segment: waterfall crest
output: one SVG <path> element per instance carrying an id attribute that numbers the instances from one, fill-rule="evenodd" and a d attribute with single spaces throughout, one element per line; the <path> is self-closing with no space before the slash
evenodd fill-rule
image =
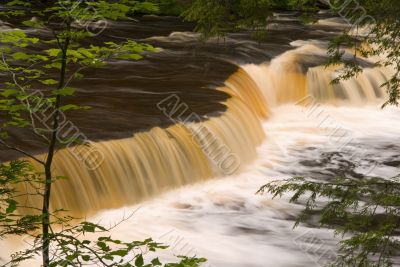
<path id="1" fill-rule="evenodd" d="M 96 169 L 87 168 L 84 160 L 80 160 L 73 153 L 80 150 L 85 151 L 85 147 L 79 146 L 70 149 L 64 149 L 57 152 L 54 159 L 53 170 L 54 174 L 68 177 L 68 179 L 59 180 L 54 184 L 51 201 L 52 209 L 65 209 L 78 216 L 87 215 L 103 209 L 115 208 L 139 202 L 161 193 L 168 189 L 209 179 L 213 177 L 231 174 L 237 172 L 256 157 L 256 147 L 261 144 L 265 136 L 261 126 L 260 117 L 266 117 L 268 109 L 260 98 L 260 92 L 245 72 L 240 71 L 240 77 L 236 77 L 231 88 L 229 83 L 218 89 L 232 93 L 232 97 L 224 103 L 228 110 L 219 116 L 210 118 L 204 121 L 187 123 L 179 122 L 167 128 L 156 127 L 146 132 L 136 133 L 130 138 L 98 142 L 93 144 L 90 150 L 102 155 L 104 159 Z M 37 198 L 29 197 L 25 202 L 38 207 L 41 201 Z M 39 165 L 32 161 L 39 170 Z M 246 83 L 253 84 L 253 88 Z M 38 157 L 45 158 L 45 154 Z"/>
<path id="2" fill-rule="evenodd" d="M 342 66 L 327 67 L 322 63 L 326 61 L 326 50 L 319 47 L 313 44 L 306 44 L 298 48 L 284 53 L 280 56 L 274 59 L 270 63 L 258 65 L 249 64 L 242 67 L 255 82 L 271 108 L 287 103 L 298 103 L 306 98 L 313 97 L 316 101 L 327 104 L 340 105 L 344 104 L 357 105 L 384 100 L 387 96 L 386 88 L 382 85 L 395 73 L 391 67 L 365 67 L 361 73 L 347 80 L 341 80 L 336 84 L 332 84 L 331 81 L 338 77 Z M 367 63 L 369 59 L 365 59 Z"/>
<path id="3" fill-rule="evenodd" d="M 366 68 L 364 72 L 355 78 L 332 85 L 331 81 L 337 74 L 336 69 L 318 65 L 305 67 L 302 62 L 309 52 L 324 53 L 313 45 L 306 45 L 297 49 L 289 51 L 276 58 L 267 64 L 242 66 L 226 80 L 225 85 L 217 89 L 230 94 L 231 98 L 224 103 L 228 109 L 223 114 L 200 121 L 187 123 L 180 121 L 167 128 L 156 127 L 146 132 L 136 133 L 130 138 L 98 142 L 92 145 L 104 158 L 102 164 L 94 169 L 88 169 L 83 162 L 75 157 L 73 151 L 64 149 L 56 153 L 54 164 L 54 173 L 68 177 L 68 180 L 60 180 L 55 183 L 51 201 L 52 209 L 64 209 L 80 215 L 87 215 L 103 209 L 119 207 L 136 203 L 156 195 L 168 189 L 238 172 L 257 156 L 256 148 L 266 138 L 261 126 L 262 120 L 271 116 L 274 107 L 287 103 L 295 103 L 309 96 L 321 102 L 332 104 L 355 104 L 373 101 L 386 96 L 385 89 L 380 86 L 390 75 L 390 69 Z M 39 199 L 30 198 L 26 201 L 34 205 L 40 203 Z"/>

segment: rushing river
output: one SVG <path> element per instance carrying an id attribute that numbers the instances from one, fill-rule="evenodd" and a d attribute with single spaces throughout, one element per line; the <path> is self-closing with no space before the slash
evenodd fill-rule
<path id="1" fill-rule="evenodd" d="M 205 266 L 225 267 L 298 266 L 319 266 L 335 255 L 335 241 L 331 231 L 317 228 L 312 221 L 293 230 L 294 218 L 303 206 L 288 203 L 287 198 L 271 200 L 269 195 L 262 196 L 254 194 L 262 185 L 272 180 L 300 176 L 322 179 L 331 179 L 338 176 L 347 176 L 361 179 L 366 176 L 394 177 L 400 174 L 400 109 L 391 107 L 381 110 L 387 92 L 379 86 L 393 73 L 390 68 L 372 68 L 372 64 L 366 58 L 364 74 L 334 86 L 329 83 L 334 75 L 334 68 L 325 68 L 327 43 L 329 38 L 339 33 L 345 25 L 336 19 L 322 19 L 314 25 L 303 26 L 293 14 L 277 14 L 271 26 L 269 41 L 261 44 L 250 40 L 247 32 L 229 35 L 223 40 L 214 40 L 201 44 L 196 34 L 190 32 L 192 25 L 183 23 L 173 18 L 147 17 L 140 26 L 129 23 L 112 25 L 104 38 L 116 40 L 122 36 L 140 39 L 161 48 L 160 52 L 135 63 L 113 62 L 103 71 L 87 71 L 86 79 L 76 84 L 78 91 L 77 102 L 94 106 L 87 116 L 76 112 L 71 119 L 95 142 L 96 149 L 104 155 L 105 161 L 95 170 L 89 170 L 67 151 L 58 151 L 54 170 L 72 179 L 55 185 L 52 202 L 53 208 L 66 208 L 77 214 L 91 215 L 93 219 L 106 225 L 121 221 L 134 211 L 133 215 L 112 230 L 113 237 L 125 240 L 135 240 L 150 237 L 171 247 L 162 256 L 168 258 L 173 255 L 202 256 L 209 260 Z M 20 247 L 19 242 L 2 244 L 4 253 Z M 40 155 L 43 146 L 38 143 L 25 146 Z M 27 140 L 27 136 L 15 131 L 13 138 Z M 1 154 L 3 160 L 14 158 L 13 154 Z"/>

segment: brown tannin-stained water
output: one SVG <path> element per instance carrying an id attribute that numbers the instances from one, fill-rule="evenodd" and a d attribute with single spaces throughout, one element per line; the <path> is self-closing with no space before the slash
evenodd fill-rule
<path id="1" fill-rule="evenodd" d="M 267 196 L 259 196 L 254 193 L 264 184 L 273 179 L 301 176 L 328 179 L 341 175 L 356 177 L 371 176 L 394 177 L 400 173 L 399 137 L 400 129 L 400 110 L 396 108 L 379 109 L 386 97 L 386 89 L 380 86 L 393 73 L 391 68 L 374 68 L 367 58 L 363 64 L 364 72 L 355 78 L 335 84 L 329 82 L 337 76 L 334 68 L 325 68 L 327 40 L 342 30 L 343 22 L 322 19 L 316 25 L 304 26 L 291 14 L 277 14 L 268 41 L 262 44 L 249 40 L 249 33 L 235 33 L 224 39 L 200 43 L 190 24 L 185 24 L 174 18 L 146 17 L 141 25 L 133 25 L 126 23 L 112 24 L 103 37 L 114 41 L 123 36 L 140 39 L 161 48 L 159 53 L 148 55 L 145 60 L 132 63 L 119 61 L 113 62 L 105 69 L 87 72 L 84 80 L 77 83 L 78 95 L 71 103 L 90 105 L 93 109 L 84 113 L 75 112 L 70 118 L 94 143 L 94 150 L 105 159 L 93 169 L 87 167 L 87 162 L 77 159 L 71 150 L 64 149 L 57 152 L 54 164 L 55 173 L 70 177 L 55 184 L 51 202 L 53 209 L 63 208 L 79 215 L 91 215 L 94 220 L 112 224 L 135 210 L 135 215 L 112 231 L 113 237 L 128 240 L 133 240 L 151 237 L 170 246 L 162 257 L 168 258 L 172 255 L 202 256 L 209 259 L 208 266 L 224 267 L 301 266 L 313 266 L 325 259 L 309 252 L 317 245 L 307 243 L 307 239 L 316 237 L 327 251 L 332 251 L 335 242 L 330 231 L 314 228 L 312 224 L 302 226 L 292 232 L 293 219 L 302 207 L 282 200 L 272 200 Z M 26 140 L 26 149 L 44 157 L 43 144 L 29 142 L 31 137 L 15 130 L 14 140 Z M 17 156 L 7 151 L 2 151 L 1 160 L 11 160 Z M 11 248 L 11 244 L 4 244 L 6 250 Z M 34 205 L 37 200 L 28 198 Z"/>

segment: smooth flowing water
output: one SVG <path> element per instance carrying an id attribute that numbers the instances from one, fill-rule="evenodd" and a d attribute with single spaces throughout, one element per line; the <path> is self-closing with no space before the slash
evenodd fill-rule
<path id="1" fill-rule="evenodd" d="M 266 139 L 257 149 L 257 156 L 254 163 L 246 166 L 241 173 L 177 189 L 154 200 L 130 207 L 100 214 L 96 219 L 109 218 L 106 222 L 116 222 L 134 210 L 134 216 L 112 233 L 123 239 L 151 236 L 169 245 L 169 251 L 164 257 L 183 254 L 189 256 L 200 255 L 209 259 L 208 266 L 321 266 L 335 256 L 335 241 L 332 231 L 317 228 L 311 221 L 293 231 L 294 218 L 302 206 L 287 203 L 288 195 L 279 200 L 255 194 L 258 188 L 269 181 L 297 176 L 311 177 L 322 180 L 342 176 L 361 178 L 367 176 L 394 177 L 400 174 L 399 136 L 400 130 L 400 110 L 396 108 L 380 109 L 381 101 L 378 96 L 384 96 L 385 92 L 374 85 L 382 81 L 383 77 L 389 73 L 384 70 L 366 70 L 365 75 L 337 86 L 342 92 L 340 97 L 328 94 L 324 97 L 317 93 L 331 86 L 325 78 L 330 72 L 319 67 L 310 69 L 306 74 L 290 73 L 296 64 L 286 61 L 287 56 L 298 52 L 292 51 L 277 58 L 267 65 L 243 65 L 242 70 L 247 71 L 270 101 L 270 114 L 268 119 L 260 120 Z M 299 51 L 319 51 L 302 46 Z M 351 84 L 356 92 L 348 91 Z M 279 73 L 285 77 L 278 79 Z M 283 95 L 278 89 L 284 90 Z"/>
<path id="2" fill-rule="evenodd" d="M 202 74 L 190 74 L 205 79 L 191 91 L 166 86 L 156 87 L 172 77 L 176 80 L 185 73 L 174 71 L 153 78 L 153 82 L 143 73 L 138 74 L 141 91 L 128 88 L 122 80 L 116 90 L 123 104 L 134 105 L 123 96 L 133 94 L 144 97 L 149 102 L 138 104 L 143 110 L 158 109 L 153 115 L 160 120 L 143 122 L 153 113 L 147 112 L 137 118 L 128 113 L 109 127 L 104 135 L 96 134 L 101 128 L 93 130 L 91 123 L 78 118 L 78 124 L 89 127 L 98 141 L 94 146 L 104 157 L 104 162 L 94 170 L 90 170 L 68 150 L 57 152 L 54 172 L 68 176 L 71 180 L 56 182 L 53 193 L 52 208 L 64 208 L 80 215 L 93 215 L 92 219 L 107 225 L 123 220 L 127 214 L 135 214 L 112 231 L 113 237 L 125 240 L 135 240 L 150 237 L 171 246 L 163 256 L 182 255 L 207 257 L 209 266 L 235 267 L 240 266 L 312 266 L 325 261 L 334 254 L 334 240 L 330 231 L 317 229 L 312 222 L 292 231 L 295 216 L 303 206 L 287 203 L 287 196 L 280 200 L 254 194 L 262 185 L 274 179 L 302 176 L 323 180 L 343 175 L 359 178 L 375 175 L 390 178 L 400 174 L 400 136 L 400 110 L 396 108 L 379 109 L 386 96 L 385 88 L 379 86 L 392 74 L 391 68 L 372 68 L 372 63 L 365 59 L 365 71 L 358 77 L 333 85 L 329 82 L 337 75 L 334 68 L 325 68 L 327 43 L 325 39 L 338 32 L 343 25 L 321 20 L 305 38 L 300 38 L 302 32 L 310 31 L 291 17 L 277 15 L 275 40 L 261 46 L 246 40 L 247 36 L 231 36 L 225 41 L 241 48 L 232 54 L 209 51 L 219 46 L 211 42 L 203 48 L 214 64 L 227 65 L 229 70 L 221 72 L 216 69 L 198 69 Z M 157 58 L 170 57 L 183 45 L 187 47 L 196 42 L 197 36 L 190 32 L 175 32 L 158 36 L 140 37 L 166 48 Z M 132 135 L 122 134 L 119 139 L 111 138 L 114 127 L 127 130 L 124 120 L 142 121 L 140 131 Z M 21 245 L 17 242 L 4 244 L 6 252 Z M 103 94 L 107 88 L 103 85 L 92 94 Z M 283 31 L 294 31 L 291 38 L 283 38 Z M 111 121 L 119 114 L 114 110 L 111 115 L 103 115 Z M 219 74 L 207 81 L 206 76 L 214 71 Z M 83 85 L 79 92 L 83 94 L 89 90 Z M 34 204 L 40 205 L 37 199 L 27 199 Z M 193 56 L 197 60 L 205 54 L 200 53 Z M 110 68 L 126 68 L 117 64 Z M 145 66 L 153 66 L 150 59 Z M 195 63 L 187 67 L 197 69 Z M 40 152 L 40 145 L 32 150 Z M 214 89 L 202 88 L 206 84 Z"/>
<path id="3" fill-rule="evenodd" d="M 359 177 L 366 174 L 392 177 L 400 173 L 399 140 L 400 125 L 395 122 L 399 119 L 400 113 L 399 109 L 388 109 L 384 111 L 373 105 L 360 108 L 323 106 L 322 112 L 330 117 L 354 139 L 343 151 L 337 149 L 342 144 L 330 141 L 334 127 L 319 127 L 320 121 L 309 117 L 307 111 L 302 107 L 291 105 L 278 107 L 269 120 L 263 123 L 263 128 L 268 137 L 264 143 L 259 147 L 257 160 L 241 174 L 182 188 L 166 194 L 155 200 L 135 206 L 100 214 L 96 219 L 100 219 L 104 222 L 116 222 L 134 210 L 133 217 L 118 227 L 112 234 L 127 240 L 137 237 L 153 237 L 159 241 L 170 245 L 169 255 L 200 255 L 209 259 L 209 266 L 259 266 L 280 266 L 284 267 L 305 266 L 321 266 L 335 255 L 335 242 L 332 231 L 317 229 L 314 224 L 303 225 L 293 231 L 294 217 L 302 207 L 288 204 L 287 196 L 280 200 L 271 200 L 269 196 L 261 196 L 254 194 L 262 185 L 275 179 L 283 179 L 299 175 L 323 179 L 327 179 L 340 175 Z M 368 112 L 370 120 L 366 123 L 365 112 Z"/>

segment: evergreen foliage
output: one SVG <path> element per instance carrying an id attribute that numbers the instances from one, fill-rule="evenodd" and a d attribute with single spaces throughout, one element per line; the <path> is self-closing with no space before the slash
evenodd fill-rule
<path id="1" fill-rule="evenodd" d="M 400 241 L 398 237 L 400 232 L 400 177 L 390 180 L 379 178 L 364 178 L 360 180 L 345 178 L 339 178 L 331 182 L 324 182 L 309 180 L 300 177 L 296 177 L 282 181 L 275 181 L 263 186 L 257 193 L 261 194 L 268 193 L 274 197 L 281 197 L 285 194 L 293 194 L 289 202 L 306 204 L 303 212 L 298 216 L 295 227 L 316 214 L 321 226 L 335 229 L 335 234 L 343 238 L 339 245 L 339 255 L 336 261 L 328 265 L 334 267 L 354 266 L 367 267 L 390 267 L 395 266 L 396 257 L 400 256 Z"/>

